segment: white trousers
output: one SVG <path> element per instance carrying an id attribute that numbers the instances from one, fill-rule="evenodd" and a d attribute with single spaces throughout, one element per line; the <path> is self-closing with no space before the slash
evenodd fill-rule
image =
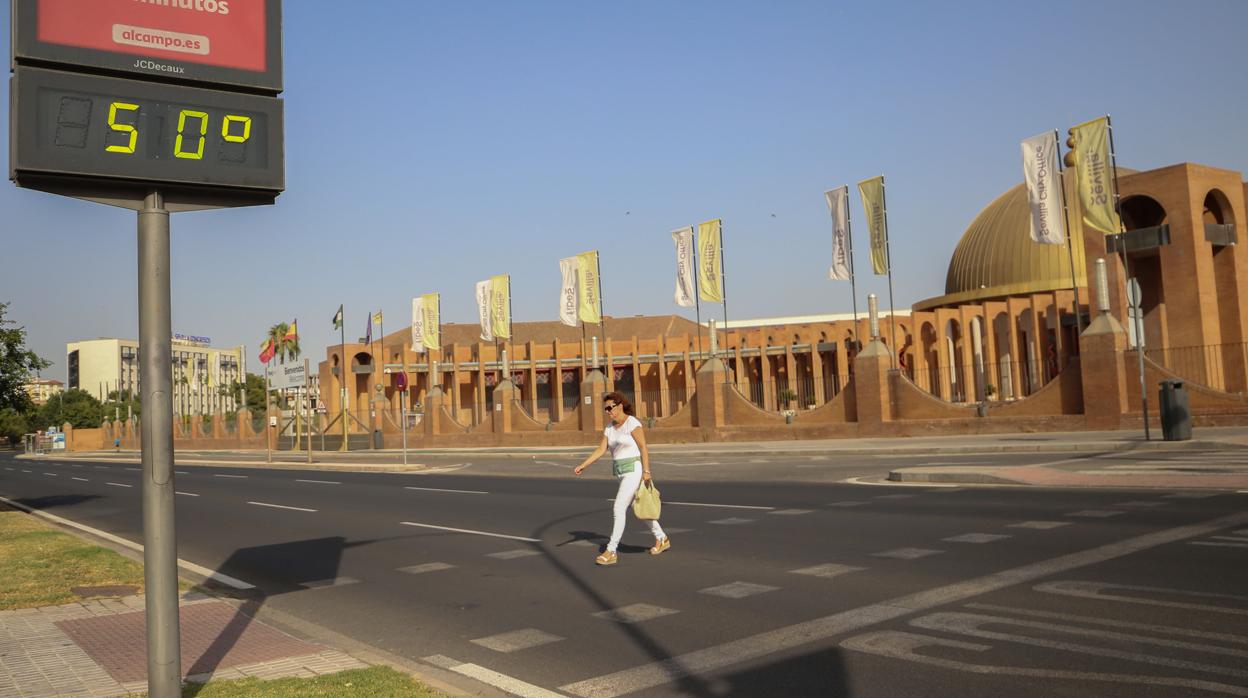
<path id="1" fill-rule="evenodd" d="M 642 471 L 641 462 L 635 464 L 633 472 L 623 474 L 618 476 L 619 486 L 613 507 L 613 526 L 611 538 L 607 546 L 608 551 L 615 552 L 624 532 L 628 512 L 642 481 Z M 659 524 L 658 520 L 649 520 L 648 523 L 651 531 L 657 539 L 667 538 Z"/>

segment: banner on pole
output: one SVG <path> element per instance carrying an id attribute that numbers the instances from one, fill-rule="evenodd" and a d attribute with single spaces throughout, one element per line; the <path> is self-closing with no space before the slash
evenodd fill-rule
<path id="1" fill-rule="evenodd" d="M 483 341 L 494 341 L 492 317 L 492 285 L 491 280 L 476 282 L 476 296 L 481 330 L 480 337 Z"/>
<path id="2" fill-rule="evenodd" d="M 492 277 L 490 286 L 492 309 L 491 313 L 492 333 L 495 338 L 511 339 L 510 275 L 504 274 Z"/>
<path id="3" fill-rule="evenodd" d="M 426 349 L 436 350 L 440 348 L 440 294 L 435 292 L 422 295 L 423 332 L 423 344 Z"/>
<path id="4" fill-rule="evenodd" d="M 1117 234 L 1121 228 L 1114 204 L 1107 117 L 1102 117 L 1071 128 L 1068 143 L 1072 149 L 1071 153 L 1072 165 L 1076 169 L 1080 201 L 1082 205 L 1084 221 L 1090 226 L 1107 234 Z"/>
<path id="5" fill-rule="evenodd" d="M 852 248 L 852 242 L 849 235 L 848 220 L 848 185 L 824 193 L 833 223 L 832 265 L 829 269 L 829 280 L 852 280 L 852 266 L 851 262 Z"/>
<path id="6" fill-rule="evenodd" d="M 1062 183 L 1057 160 L 1057 140 L 1055 132 L 1046 132 L 1021 141 L 1025 180 L 1031 216 L 1030 223 L 1031 238 L 1035 243 L 1060 245 L 1065 244 L 1067 235 L 1061 209 Z"/>
<path id="7" fill-rule="evenodd" d="M 889 273 L 888 242 L 884 200 L 884 178 L 883 175 L 859 182 L 859 189 L 867 219 L 870 241 L 870 252 L 873 270 L 876 275 L 885 275 Z"/>
<path id="8" fill-rule="evenodd" d="M 424 346 L 424 322 L 423 301 L 422 297 L 412 298 L 412 309 L 411 342 L 412 350 L 418 352 L 423 350 Z"/>
<path id="9" fill-rule="evenodd" d="M 721 218 L 699 224 L 697 241 L 699 261 L 699 295 L 702 300 L 709 302 L 722 302 L 724 298 L 722 270 Z"/>
<path id="10" fill-rule="evenodd" d="M 676 251 L 676 276 L 674 298 L 675 303 L 681 307 L 694 307 L 696 303 L 694 296 L 696 292 L 693 266 L 694 242 L 694 228 L 690 226 L 671 232 Z"/>
<path id="11" fill-rule="evenodd" d="M 578 257 L 570 257 L 559 260 L 562 278 L 559 313 L 560 320 L 563 324 L 574 327 L 578 325 L 578 317 L 577 313 L 578 305 Z"/>
<path id="12" fill-rule="evenodd" d="M 583 323 L 601 324 L 601 310 L 600 285 L 598 266 L 598 251 L 592 251 L 578 255 L 578 289 L 579 293 L 578 316 Z"/>

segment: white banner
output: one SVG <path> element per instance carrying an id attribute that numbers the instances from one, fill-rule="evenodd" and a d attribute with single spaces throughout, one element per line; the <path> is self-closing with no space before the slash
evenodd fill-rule
<path id="1" fill-rule="evenodd" d="M 492 283 L 490 279 L 476 283 L 476 293 L 481 331 L 480 337 L 484 341 L 494 341 L 492 330 Z"/>
<path id="2" fill-rule="evenodd" d="M 412 299 L 411 349 L 415 352 L 419 352 L 424 351 L 424 322 L 423 303 L 422 298 L 418 297 Z"/>
<path id="3" fill-rule="evenodd" d="M 562 277 L 562 283 L 559 312 L 561 322 L 566 325 L 574 327 L 578 326 L 578 307 L 579 303 L 578 290 L 578 257 L 571 257 L 560 260 L 560 265 Z"/>
<path id="4" fill-rule="evenodd" d="M 833 232 L 832 265 L 829 269 L 829 279 L 834 280 L 852 280 L 852 242 L 849 235 L 848 218 L 848 185 L 824 193 L 833 221 Z"/>
<path id="5" fill-rule="evenodd" d="M 683 307 L 694 307 L 696 303 L 695 298 L 696 290 L 694 276 L 694 229 L 692 225 L 678 230 L 672 231 L 671 235 L 676 249 L 676 275 L 674 300 L 677 305 Z"/>
<path id="6" fill-rule="evenodd" d="M 307 382 L 307 374 L 304 363 L 292 364 L 275 364 L 271 363 L 265 368 L 268 375 L 269 390 L 278 390 L 304 387 Z"/>
<path id="7" fill-rule="evenodd" d="M 1030 223 L 1030 234 L 1033 241 L 1043 244 L 1065 244 L 1067 237 L 1062 209 L 1061 179 L 1057 161 L 1058 151 L 1057 139 L 1054 132 L 1046 132 L 1025 140 L 1021 144 L 1026 185 L 1031 214 Z"/>

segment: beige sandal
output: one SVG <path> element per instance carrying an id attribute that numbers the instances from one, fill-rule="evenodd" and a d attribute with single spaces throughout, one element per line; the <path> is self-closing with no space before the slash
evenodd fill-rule
<path id="1" fill-rule="evenodd" d="M 612 551 L 606 551 L 596 557 L 595 561 L 597 565 L 604 566 L 613 565 L 618 562 L 618 557 L 616 553 Z"/>
<path id="2" fill-rule="evenodd" d="M 656 543 L 653 547 L 649 549 L 649 554 L 654 555 L 658 555 L 667 550 L 671 547 L 670 538 L 666 537 L 656 541 Z"/>

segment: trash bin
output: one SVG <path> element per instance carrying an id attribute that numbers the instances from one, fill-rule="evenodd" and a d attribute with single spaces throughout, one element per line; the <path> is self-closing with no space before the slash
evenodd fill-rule
<path id="1" fill-rule="evenodd" d="M 1160 384 L 1160 396 L 1159 407 L 1164 441 L 1190 440 L 1192 436 L 1192 421 L 1188 394 L 1182 380 L 1162 380 Z"/>
<path id="2" fill-rule="evenodd" d="M 382 431 L 378 429 L 373 431 L 373 448 L 379 450 L 383 448 L 383 444 Z M 1190 433 L 1189 436 L 1190 439 Z"/>

